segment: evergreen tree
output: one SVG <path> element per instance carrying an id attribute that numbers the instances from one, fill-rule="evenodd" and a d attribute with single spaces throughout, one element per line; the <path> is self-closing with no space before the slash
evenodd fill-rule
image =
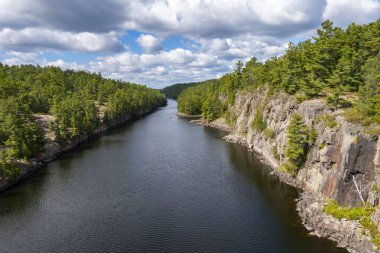
<path id="1" fill-rule="evenodd" d="M 222 105 L 220 101 L 216 95 L 212 95 L 208 97 L 207 97 L 202 106 L 202 117 L 205 121 L 209 122 L 214 120 L 218 118 L 221 114 L 223 111 Z"/>
<path id="2" fill-rule="evenodd" d="M 298 167 L 300 167 L 304 161 L 305 157 L 307 153 L 307 148 L 309 140 L 308 135 L 308 128 L 305 123 L 302 117 L 296 111 L 292 116 L 291 120 L 287 129 L 287 146 L 285 152 L 286 157 L 294 164 Z"/>
<path id="3" fill-rule="evenodd" d="M 365 73 L 365 85 L 360 88 L 359 93 L 359 98 L 358 107 L 361 112 L 365 115 L 372 117 L 378 122 L 380 122 L 380 51 L 377 56 L 374 58 L 369 59 L 365 66 L 362 68 Z"/>

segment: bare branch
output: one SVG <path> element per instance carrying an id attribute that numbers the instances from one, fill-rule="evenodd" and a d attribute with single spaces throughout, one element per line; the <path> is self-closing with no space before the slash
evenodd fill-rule
<path id="1" fill-rule="evenodd" d="M 356 188 L 358 194 L 364 206 L 365 206 L 365 202 L 362 194 L 362 189 L 361 184 L 359 187 L 356 181 L 356 178 L 353 174 L 353 182 Z"/>

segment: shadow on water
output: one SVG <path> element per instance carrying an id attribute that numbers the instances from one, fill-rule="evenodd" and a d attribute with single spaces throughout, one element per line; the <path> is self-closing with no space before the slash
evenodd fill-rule
<path id="1" fill-rule="evenodd" d="M 329 241 L 310 236 L 302 225 L 295 209 L 297 190 L 282 183 L 275 177 L 269 174 L 270 170 L 258 160 L 254 153 L 247 151 L 245 147 L 227 143 L 220 138 L 226 134 L 220 131 L 190 124 L 185 120 L 175 118 L 176 104 L 171 100 L 168 106 L 131 124 L 112 130 L 106 135 L 79 147 L 42 168 L 28 180 L 0 195 L 0 252 L 148 252 L 303 252 L 344 252 Z"/>

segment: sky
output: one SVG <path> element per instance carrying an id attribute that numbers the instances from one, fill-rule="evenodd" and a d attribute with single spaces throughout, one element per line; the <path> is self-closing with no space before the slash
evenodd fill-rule
<path id="1" fill-rule="evenodd" d="M 360 24 L 371 22 L 380 18 L 380 0 L 139 0 L 0 0 L 0 63 L 11 65 L 25 64 L 52 65 L 67 69 L 83 70 L 100 73 L 105 77 L 144 84 L 154 88 L 161 88 L 170 84 L 205 80 L 219 77 L 235 68 L 235 63 L 239 60 L 246 61 L 254 56 L 262 61 L 283 54 L 289 41 L 297 43 L 314 35 L 325 18 L 333 21 L 336 26 L 346 27 L 353 22 Z"/>

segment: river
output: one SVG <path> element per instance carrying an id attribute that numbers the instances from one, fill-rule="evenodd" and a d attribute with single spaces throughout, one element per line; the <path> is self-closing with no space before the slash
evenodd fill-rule
<path id="1" fill-rule="evenodd" d="M 131 124 L 114 130 L 110 133 L 80 147 L 45 166 L 30 178 L 0 195 L 0 252 L 16 253 L 21 252 L 196 252 L 321 252 L 325 253 L 346 251 L 336 248 L 332 242 L 308 235 L 308 231 L 303 227 L 295 209 L 296 190 L 280 182 L 276 177 L 269 175 L 268 168 L 259 162 L 253 153 L 247 151 L 245 147 L 225 142 L 221 138 L 225 133 L 217 130 L 189 124 L 186 119 L 179 119 L 175 116 L 176 102 L 170 100 L 167 106 Z"/>

